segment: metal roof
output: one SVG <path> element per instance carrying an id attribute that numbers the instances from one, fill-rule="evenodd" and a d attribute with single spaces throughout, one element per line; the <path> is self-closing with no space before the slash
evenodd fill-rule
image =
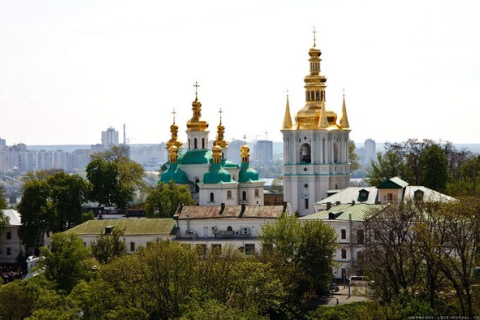
<path id="1" fill-rule="evenodd" d="M 11 209 L 3 209 L 3 214 L 8 217 L 9 217 L 9 225 L 12 226 L 20 226 L 21 224 L 21 217 L 18 211 Z"/>
<path id="2" fill-rule="evenodd" d="M 175 217 L 181 220 L 186 220 L 188 212 L 188 219 L 208 219 L 215 218 L 213 219 L 234 218 L 268 218 L 273 219 L 280 218 L 285 211 L 287 211 L 288 216 L 293 213 L 293 212 L 288 204 L 285 209 L 283 205 L 273 206 L 263 206 L 257 205 L 251 206 L 245 205 L 243 210 L 241 205 L 226 205 L 222 211 L 222 206 L 184 206 L 181 211 L 176 213 Z"/>
<path id="3" fill-rule="evenodd" d="M 352 221 L 364 221 L 366 217 L 370 216 L 373 213 L 375 213 L 387 206 L 383 205 L 356 204 L 339 204 L 341 205 L 332 206 L 330 209 L 317 212 L 300 218 L 302 220 L 349 220 L 350 214 Z M 332 216 L 330 214 L 334 215 L 336 219 L 328 219 Z"/>
<path id="4" fill-rule="evenodd" d="M 175 235 L 177 230 L 175 220 L 169 218 L 163 219 L 135 218 L 130 219 L 116 219 L 94 220 L 90 220 L 85 222 L 66 231 L 68 233 L 72 232 L 81 235 L 98 235 L 103 234 L 107 226 L 114 226 L 119 229 L 124 230 L 124 235 Z"/>

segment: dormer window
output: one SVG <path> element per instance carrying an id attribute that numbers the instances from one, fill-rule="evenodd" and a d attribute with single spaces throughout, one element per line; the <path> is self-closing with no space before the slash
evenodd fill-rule
<path id="1" fill-rule="evenodd" d="M 369 191 L 365 189 L 361 189 L 359 192 L 358 199 L 359 202 L 364 202 L 368 200 L 369 192 Z"/>
<path id="2" fill-rule="evenodd" d="M 424 193 L 422 190 L 419 189 L 414 192 L 414 200 L 417 201 L 423 201 Z"/>

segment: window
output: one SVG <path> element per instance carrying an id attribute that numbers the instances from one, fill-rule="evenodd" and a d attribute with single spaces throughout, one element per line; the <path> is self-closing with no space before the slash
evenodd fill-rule
<path id="1" fill-rule="evenodd" d="M 227 198 L 230 198 L 228 199 L 232 198 L 232 191 L 231 190 L 227 190 Z"/>
<path id="2" fill-rule="evenodd" d="M 259 190 L 257 189 L 255 189 L 255 197 L 259 197 Z"/>
<path id="3" fill-rule="evenodd" d="M 197 244 L 195 248 L 196 249 L 196 253 L 200 255 L 206 255 L 206 244 Z"/>
<path id="4" fill-rule="evenodd" d="M 341 257 L 342 259 L 346 259 L 347 257 L 347 251 L 346 249 L 342 249 L 341 252 Z"/>
<path id="5" fill-rule="evenodd" d="M 255 244 L 245 244 L 245 255 L 253 255 L 255 252 Z"/>
<path id="6" fill-rule="evenodd" d="M 194 138 L 194 149 L 197 149 L 197 138 Z"/>
<path id="7" fill-rule="evenodd" d="M 417 201 L 422 201 L 424 196 L 424 192 L 421 190 L 416 190 L 414 193 L 414 200 Z"/>
<path id="8" fill-rule="evenodd" d="M 221 254 L 221 244 L 212 244 L 211 246 L 211 250 L 213 254 Z"/>
<path id="9" fill-rule="evenodd" d="M 392 193 L 388 193 L 387 197 L 388 199 L 388 201 L 393 201 L 393 194 Z"/>
<path id="10" fill-rule="evenodd" d="M 212 193 L 214 192 L 210 193 L 210 202 L 214 202 L 214 193 Z"/>
<path id="11" fill-rule="evenodd" d="M 309 207 L 309 199 L 304 199 L 305 201 L 305 209 L 308 209 Z"/>
<path id="12" fill-rule="evenodd" d="M 209 230 L 208 226 L 204 226 L 204 233 L 203 237 L 206 237 L 204 238 L 208 237 L 208 230 L 209 232 L 208 228 Z"/>
<path id="13" fill-rule="evenodd" d="M 10 231 L 8 231 L 6 235 L 6 239 L 9 240 L 12 238 L 12 235 Z"/>
<path id="14" fill-rule="evenodd" d="M 374 240 L 380 240 L 380 237 L 381 235 L 379 230 L 375 230 L 374 233 Z"/>
<path id="15" fill-rule="evenodd" d="M 247 200 L 246 193 L 246 191 L 243 191 L 242 194 L 242 200 Z"/>
<path id="16" fill-rule="evenodd" d="M 196 179 L 195 180 L 195 193 L 198 193 L 199 192 L 199 188 L 198 183 L 200 182 L 198 178 Z"/>
<path id="17" fill-rule="evenodd" d="M 341 229 L 341 239 L 345 240 L 346 238 L 346 229 Z"/>
<path id="18" fill-rule="evenodd" d="M 134 252 L 135 250 L 135 242 L 130 242 L 130 252 Z"/>
<path id="19" fill-rule="evenodd" d="M 253 243 L 249 243 L 245 244 L 245 253 L 246 255 L 250 255 L 255 254 L 255 244 Z"/>
<path id="20" fill-rule="evenodd" d="M 12 254 L 12 250 L 9 246 L 8 248 L 7 246 L 6 255 L 11 255 Z"/>
<path id="21" fill-rule="evenodd" d="M 311 163 L 311 148 L 309 144 L 304 144 L 301 146 L 300 153 L 300 158 L 302 163 Z"/>
<path id="22" fill-rule="evenodd" d="M 320 92 L 318 91 L 316 91 L 316 100 L 319 101 L 320 99 Z"/>
<path id="23" fill-rule="evenodd" d="M 364 262 L 364 252 L 362 251 L 358 251 L 357 254 L 357 261 L 359 264 L 363 264 Z"/>
<path id="24" fill-rule="evenodd" d="M 364 231 L 363 229 L 359 229 L 358 231 L 357 229 L 357 243 L 360 244 L 364 244 Z"/>
<path id="25" fill-rule="evenodd" d="M 205 149 L 205 140 L 206 139 L 202 138 L 202 149 Z"/>

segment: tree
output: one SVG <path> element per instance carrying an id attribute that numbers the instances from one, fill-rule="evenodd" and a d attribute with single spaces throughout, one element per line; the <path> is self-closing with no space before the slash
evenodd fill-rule
<path id="1" fill-rule="evenodd" d="M 273 223 L 269 223 L 262 226 L 262 234 L 260 237 L 263 248 L 272 255 L 278 257 L 280 266 L 291 272 L 296 277 L 305 278 L 297 285 L 304 286 L 304 293 L 309 290 L 313 290 L 319 293 L 324 293 L 329 290 L 333 271 L 333 259 L 337 246 L 337 238 L 333 229 L 327 225 L 320 221 L 307 221 L 303 223 L 294 217 L 285 217 L 278 220 Z"/>
<path id="2" fill-rule="evenodd" d="M 371 161 L 371 167 L 367 171 L 367 181 L 370 185 L 375 186 L 391 178 L 398 176 L 402 178 L 405 176 L 405 167 L 402 159 L 400 155 L 393 151 L 388 151 L 384 153 L 377 153 L 377 162 Z"/>
<path id="3" fill-rule="evenodd" d="M 46 232 L 61 232 L 92 217 L 83 213 L 82 204 L 86 201 L 88 192 L 90 186 L 84 179 L 77 175 L 71 175 L 61 171 L 50 172 L 44 172 L 38 175 L 38 179 L 34 178 L 36 175 L 32 175 L 24 186 L 22 200 L 18 205 L 18 209 L 22 219 L 22 224 L 19 228 L 19 236 L 23 244 L 28 249 L 39 247 L 43 245 L 43 237 Z"/>
<path id="4" fill-rule="evenodd" d="M 75 233 L 57 233 L 52 235 L 52 240 L 50 244 L 50 249 L 45 247 L 41 248 L 41 255 L 46 258 L 40 261 L 40 266 L 45 268 L 45 274 L 47 279 L 55 283 L 57 290 L 63 290 L 68 293 L 72 290 L 79 281 L 91 278 L 93 262 L 90 258 L 90 252 L 81 239 Z"/>
<path id="5" fill-rule="evenodd" d="M 58 172 L 47 178 L 47 183 L 50 188 L 50 194 L 49 196 L 51 204 L 48 218 L 49 224 L 49 230 L 53 232 L 60 232 L 69 229 L 73 226 L 88 220 L 89 216 L 83 214 L 82 204 L 86 202 L 90 186 L 86 180 L 79 176 L 67 174 L 63 172 Z"/>
<path id="6" fill-rule="evenodd" d="M 356 153 L 355 151 L 356 147 L 354 142 L 353 140 L 349 140 L 348 143 L 349 155 L 350 167 L 350 171 L 353 172 L 359 169 L 360 167 L 359 161 L 359 157 Z"/>
<path id="7" fill-rule="evenodd" d="M 421 154 L 420 158 L 420 162 L 422 169 L 421 182 L 423 186 L 439 191 L 443 191 L 445 187 L 448 180 L 448 165 L 446 157 L 444 152 L 438 145 L 434 144 L 429 147 Z"/>
<path id="8" fill-rule="evenodd" d="M 92 154 L 92 161 L 88 164 L 86 169 L 87 175 L 87 179 L 92 183 L 93 187 L 90 196 L 91 200 L 96 201 L 100 204 L 110 206 L 114 204 L 121 208 L 125 208 L 133 199 L 136 189 L 143 189 L 145 186 L 142 180 L 145 174 L 142 166 L 136 162 L 128 158 L 126 148 L 114 146 L 110 151 Z"/>
<path id="9" fill-rule="evenodd" d="M 270 189 L 271 192 L 275 194 L 283 194 L 284 188 L 284 177 L 282 176 L 279 177 L 274 179 L 272 182 Z"/>
<path id="10" fill-rule="evenodd" d="M 147 217 L 154 218 L 171 218 L 181 203 L 185 205 L 195 205 L 195 202 L 192 197 L 187 186 L 175 184 L 172 180 L 168 183 L 159 182 L 155 187 L 149 189 L 145 204 Z"/>
<path id="11" fill-rule="evenodd" d="M 93 255 L 101 264 L 106 264 L 112 261 L 112 260 L 125 254 L 126 248 L 126 243 L 120 238 L 124 236 L 124 231 L 114 227 L 111 234 L 103 234 L 97 238 L 97 242 L 92 242 L 90 247 Z"/>
<path id="12" fill-rule="evenodd" d="M 50 188 L 48 184 L 45 180 L 31 180 L 26 183 L 24 187 L 22 199 L 18 206 L 18 210 L 21 216 L 22 223 L 18 231 L 19 237 L 27 252 L 31 249 L 39 247 L 43 245 L 43 236 L 48 229 L 47 220 L 49 213 L 51 204 L 49 201 Z"/>

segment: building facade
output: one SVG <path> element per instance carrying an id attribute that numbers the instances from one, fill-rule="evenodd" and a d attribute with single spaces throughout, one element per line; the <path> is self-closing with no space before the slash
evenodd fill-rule
<path id="1" fill-rule="evenodd" d="M 282 129 L 284 149 L 284 190 L 285 200 L 291 204 L 294 211 L 303 216 L 314 212 L 313 204 L 327 196 L 327 190 L 345 188 L 349 186 L 350 175 L 349 152 L 348 146 L 350 127 L 348 120 L 344 95 L 343 100 L 342 113 L 338 122 L 336 112 L 326 110 L 326 77 L 320 73 L 321 51 L 316 47 L 314 39 L 314 46 L 309 50 L 310 72 L 305 78 L 305 106 L 296 113 L 294 123 L 291 116 L 288 95 Z"/>

